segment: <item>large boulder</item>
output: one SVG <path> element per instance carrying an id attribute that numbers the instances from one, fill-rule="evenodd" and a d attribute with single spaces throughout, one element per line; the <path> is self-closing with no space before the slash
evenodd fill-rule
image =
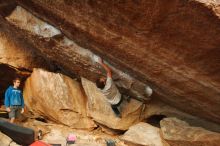
<path id="1" fill-rule="evenodd" d="M 159 128 L 154 127 L 146 123 L 138 123 L 138 124 L 131 126 L 127 132 L 122 136 L 121 135 L 121 140 L 123 140 L 130 146 L 169 146 L 169 144 L 164 141 L 164 140 L 161 136 L 161 132 Z"/>
<path id="2" fill-rule="evenodd" d="M 34 70 L 30 77 L 26 81 L 24 89 L 24 93 L 25 103 L 30 110 L 51 120 L 75 128 L 91 129 L 97 126 L 94 123 L 87 115 L 86 107 L 87 99 L 83 93 L 80 84 L 76 81 L 66 76 L 61 74 L 57 74 L 49 72 L 39 69 L 34 69 Z"/>
<path id="3" fill-rule="evenodd" d="M 160 123 L 162 131 L 162 134 L 165 140 L 172 146 L 219 146 L 220 140 L 220 133 L 217 133 L 206 130 L 200 127 L 193 127 L 191 126 L 187 123 L 176 118 L 164 118 Z"/>

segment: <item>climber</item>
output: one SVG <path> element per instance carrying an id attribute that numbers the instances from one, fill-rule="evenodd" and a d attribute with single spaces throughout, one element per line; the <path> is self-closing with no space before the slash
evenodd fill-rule
<path id="1" fill-rule="evenodd" d="M 122 96 L 114 83 L 112 79 L 112 74 L 111 70 L 108 65 L 105 64 L 101 58 L 99 58 L 98 61 L 99 64 L 104 68 L 107 73 L 107 78 L 105 77 L 101 77 L 96 80 L 96 85 L 105 96 L 107 100 L 111 105 L 111 107 L 117 117 L 121 118 L 121 114 L 118 108 L 119 108 L 120 105 L 122 101 Z"/>
<path id="2" fill-rule="evenodd" d="M 23 113 L 24 111 L 24 101 L 23 97 L 22 92 L 19 88 L 21 80 L 20 78 L 15 78 L 13 81 L 13 86 L 9 86 L 5 93 L 5 101 L 4 101 L 6 108 L 7 112 L 9 112 L 9 116 L 11 124 L 12 123 L 14 123 L 15 119 L 16 118 L 21 114 L 19 113 Z"/>

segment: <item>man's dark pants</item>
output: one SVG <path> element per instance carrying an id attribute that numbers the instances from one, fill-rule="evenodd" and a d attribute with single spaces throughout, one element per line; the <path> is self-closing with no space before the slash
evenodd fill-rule
<path id="1" fill-rule="evenodd" d="M 121 104 L 123 100 L 123 96 L 122 95 L 121 99 L 118 104 L 112 105 L 111 106 L 112 109 L 117 117 L 121 118 L 121 114 L 119 110 L 120 109 L 118 109 Z"/>

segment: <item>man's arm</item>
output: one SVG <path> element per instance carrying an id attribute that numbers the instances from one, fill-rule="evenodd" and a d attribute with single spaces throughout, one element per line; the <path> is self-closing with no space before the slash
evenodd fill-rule
<path id="1" fill-rule="evenodd" d="M 112 73 L 110 68 L 107 64 L 106 65 L 100 57 L 99 61 L 100 65 L 104 68 L 107 74 L 107 78 L 108 77 L 112 78 Z"/>
<path id="2" fill-rule="evenodd" d="M 21 105 L 23 109 L 24 107 L 24 100 L 22 92 L 21 94 Z"/>
<path id="3" fill-rule="evenodd" d="M 5 98 L 4 103 L 6 107 L 6 109 L 9 113 L 10 111 L 10 106 L 9 108 L 10 104 L 10 95 L 9 94 L 10 90 L 7 89 L 5 93 Z"/>
<path id="4" fill-rule="evenodd" d="M 21 104 L 22 108 L 21 113 L 24 113 L 24 100 L 22 92 L 21 95 Z"/>

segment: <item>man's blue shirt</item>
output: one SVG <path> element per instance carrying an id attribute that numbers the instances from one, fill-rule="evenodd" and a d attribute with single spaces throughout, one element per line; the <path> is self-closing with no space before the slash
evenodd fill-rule
<path id="1" fill-rule="evenodd" d="M 5 95 L 5 100 L 4 102 L 6 107 L 15 106 L 21 106 L 23 109 L 24 105 L 24 101 L 22 93 L 22 91 L 13 87 L 14 86 L 11 86 L 6 90 Z"/>

